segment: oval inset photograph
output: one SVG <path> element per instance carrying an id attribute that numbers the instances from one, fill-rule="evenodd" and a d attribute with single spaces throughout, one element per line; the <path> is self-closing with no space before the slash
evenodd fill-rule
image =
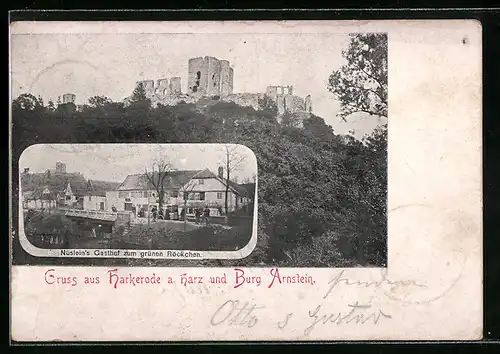
<path id="1" fill-rule="evenodd" d="M 19 161 L 20 181 L 20 216 L 19 235 L 22 247 L 31 255 L 42 257 L 61 257 L 179 259 L 234 259 L 246 257 L 255 247 L 257 161 L 252 151 L 243 145 L 231 144 L 42 144 L 31 146 L 24 151 Z"/>

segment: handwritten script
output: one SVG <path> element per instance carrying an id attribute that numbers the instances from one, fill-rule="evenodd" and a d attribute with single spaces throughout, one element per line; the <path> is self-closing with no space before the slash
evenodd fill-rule
<path id="1" fill-rule="evenodd" d="M 376 325 L 383 321 L 391 320 L 392 316 L 384 309 L 359 300 L 352 300 L 338 309 L 329 310 L 331 303 L 321 303 L 313 307 L 305 314 L 300 315 L 293 312 L 280 315 L 282 319 L 274 323 L 281 331 L 288 326 L 305 326 L 303 332 L 305 336 L 310 335 L 313 330 L 319 326 L 332 325 Z M 210 319 L 210 324 L 214 326 L 243 326 L 247 328 L 253 328 L 266 317 L 266 306 L 248 301 L 230 299 L 219 306 Z M 345 270 L 340 270 L 328 283 L 328 288 L 321 300 L 327 299 L 335 290 L 340 290 L 341 286 L 359 287 L 385 291 L 402 287 L 427 287 L 412 280 L 390 280 L 387 276 L 387 269 L 383 269 L 378 279 L 367 281 L 353 280 L 348 277 Z M 269 316 L 276 316 L 275 309 Z M 304 322 L 304 316 L 308 320 Z"/>
<path id="2" fill-rule="evenodd" d="M 337 288 L 341 285 L 351 286 L 355 286 L 367 288 L 379 289 L 383 289 L 385 290 L 387 286 L 392 290 L 398 287 L 407 287 L 411 286 L 418 287 L 426 287 L 426 285 L 420 284 L 412 280 L 407 280 L 393 281 L 387 278 L 387 269 L 381 269 L 381 278 L 373 281 L 366 281 L 352 280 L 345 276 L 345 270 L 341 270 L 336 276 L 329 281 L 329 287 L 327 291 L 323 297 L 325 299 Z"/>
<path id="3" fill-rule="evenodd" d="M 383 311 L 382 309 L 373 307 L 369 304 L 360 304 L 357 300 L 351 304 L 348 303 L 346 311 L 339 311 L 329 312 L 324 310 L 322 305 L 318 305 L 313 309 L 308 311 L 308 316 L 311 321 L 307 325 L 303 332 L 307 337 L 317 325 L 323 325 L 332 324 L 336 325 L 349 324 L 377 324 L 383 319 L 392 319 L 392 316 Z M 263 314 L 261 310 L 266 308 L 266 306 L 254 304 L 248 301 L 244 302 L 237 300 L 228 300 L 220 306 L 216 310 L 211 317 L 210 324 L 214 326 L 224 325 L 229 326 L 242 326 L 248 328 L 254 327 L 260 320 Z M 282 331 L 292 320 L 294 312 L 285 315 L 283 320 L 276 322 L 276 326 Z"/>

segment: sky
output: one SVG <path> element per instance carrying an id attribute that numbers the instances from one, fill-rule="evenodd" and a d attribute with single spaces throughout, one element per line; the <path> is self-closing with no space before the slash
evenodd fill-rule
<path id="1" fill-rule="evenodd" d="M 88 179 L 116 182 L 122 182 L 128 174 L 144 173 L 146 167 L 150 171 L 155 162 L 159 160 L 169 162 L 174 170 L 199 170 L 207 168 L 216 174 L 219 166 L 225 164 L 226 145 L 220 144 L 39 144 L 28 147 L 21 156 L 19 162 L 20 172 L 29 167 L 31 173 L 39 173 L 44 172 L 48 169 L 55 169 L 56 162 L 66 163 L 66 172 L 80 172 Z M 229 152 L 238 160 L 242 159 L 241 164 L 231 172 L 232 179 L 240 183 L 253 180 L 254 175 L 257 176 L 257 162 L 254 154 L 250 149 L 242 145 L 228 144 Z"/>
<path id="2" fill-rule="evenodd" d="M 12 98 L 27 92 L 43 97 L 45 104 L 50 100 L 57 101 L 57 97 L 65 93 L 76 93 L 76 104 L 86 103 L 90 96 L 104 95 L 116 101 L 121 100 L 130 95 L 134 88 L 136 81 L 181 76 L 183 93 L 187 91 L 188 60 L 193 57 L 212 56 L 229 61 L 234 70 L 234 92 L 265 92 L 267 85 L 293 85 L 295 94 L 304 97 L 311 94 L 314 113 L 324 118 L 327 124 L 331 125 L 336 133 L 344 134 L 354 129 L 358 135 L 370 131 L 379 123 L 373 117 L 355 116 L 344 123 L 337 116 L 340 104 L 327 89 L 328 76 L 343 64 L 342 49 L 347 48 L 349 41 L 347 34 L 325 33 L 178 33 L 76 34 L 13 34 L 11 42 Z"/>

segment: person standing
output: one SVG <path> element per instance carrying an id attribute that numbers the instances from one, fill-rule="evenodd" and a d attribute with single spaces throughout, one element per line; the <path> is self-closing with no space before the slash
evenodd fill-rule
<path id="1" fill-rule="evenodd" d="M 201 217 L 202 213 L 201 213 L 200 209 L 196 208 L 198 209 L 195 209 L 195 220 L 196 224 L 200 224 L 201 220 L 200 221 Z"/>
<path id="2" fill-rule="evenodd" d="M 206 225 L 210 224 L 209 223 L 210 210 L 207 206 L 204 211 L 204 220 Z"/>
<path id="3" fill-rule="evenodd" d="M 157 209 L 155 205 L 152 209 L 153 218 L 153 222 L 156 222 L 157 216 Z"/>

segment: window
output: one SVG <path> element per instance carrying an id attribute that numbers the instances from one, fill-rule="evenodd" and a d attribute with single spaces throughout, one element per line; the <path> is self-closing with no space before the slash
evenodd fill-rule
<path id="1" fill-rule="evenodd" d="M 205 200 L 205 192 L 200 192 L 199 195 L 199 200 Z"/>
<path id="2" fill-rule="evenodd" d="M 71 196 L 66 196 L 66 200 L 71 200 Z"/>
<path id="3" fill-rule="evenodd" d="M 204 184 L 204 179 L 199 179 L 199 184 Z"/>
<path id="4" fill-rule="evenodd" d="M 221 192 L 217 192 L 217 199 L 222 199 L 223 197 L 223 193 Z"/>

